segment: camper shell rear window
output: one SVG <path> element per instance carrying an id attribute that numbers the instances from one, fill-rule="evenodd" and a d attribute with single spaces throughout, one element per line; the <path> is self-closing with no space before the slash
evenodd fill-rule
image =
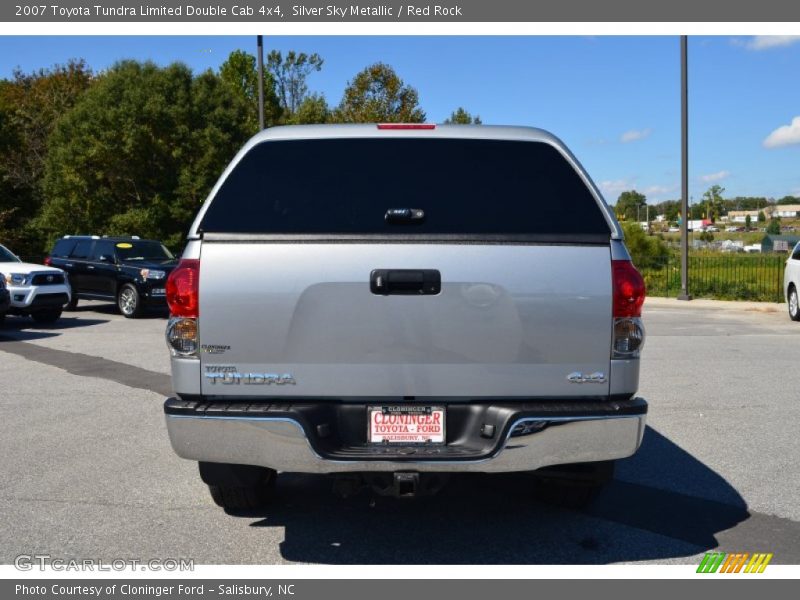
<path id="1" fill-rule="evenodd" d="M 235 166 L 219 188 L 198 227 L 201 233 L 321 235 L 449 236 L 541 236 L 568 241 L 609 241 L 611 230 L 597 201 L 575 169 L 555 147 L 543 142 L 432 138 L 347 138 L 268 141 L 254 146 Z M 407 209 L 415 210 L 414 218 L 391 218 L 401 213 Z"/>

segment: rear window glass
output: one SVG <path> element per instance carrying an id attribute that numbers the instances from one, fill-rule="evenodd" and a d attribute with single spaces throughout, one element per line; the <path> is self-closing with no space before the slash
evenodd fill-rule
<path id="1" fill-rule="evenodd" d="M 81 259 L 88 259 L 91 254 L 91 249 L 93 242 L 92 240 L 82 240 L 77 243 L 75 247 L 71 253 L 70 258 Z"/>
<path id="2" fill-rule="evenodd" d="M 281 141 L 261 143 L 250 150 L 225 180 L 200 223 L 201 231 L 223 233 L 303 234 L 539 234 L 574 235 L 589 234 L 609 236 L 610 229 L 593 196 L 574 169 L 555 148 L 545 143 L 484 140 L 372 138 Z M 385 218 L 391 209 L 420 209 L 425 218 L 406 220 Z"/>
<path id="3" fill-rule="evenodd" d="M 69 257 L 70 253 L 76 244 L 77 242 L 74 240 L 67 239 L 63 239 L 56 242 L 51 255 L 56 257 L 65 258 Z"/>

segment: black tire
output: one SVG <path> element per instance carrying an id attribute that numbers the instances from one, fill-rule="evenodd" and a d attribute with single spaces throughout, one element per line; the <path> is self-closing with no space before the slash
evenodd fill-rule
<path id="1" fill-rule="evenodd" d="M 142 313 L 141 299 L 135 286 L 131 284 L 124 284 L 119 290 L 117 296 L 117 305 L 121 314 L 127 318 L 136 318 Z"/>
<path id="2" fill-rule="evenodd" d="M 73 289 L 69 304 L 65 305 L 64 310 L 69 311 L 76 311 L 79 301 L 77 293 Z"/>
<path id="3" fill-rule="evenodd" d="M 264 507 L 274 496 L 277 477 L 277 471 L 268 468 L 252 466 L 200 462 L 199 466 L 201 477 L 208 486 L 213 501 L 219 506 L 231 511 L 252 510 Z"/>
<path id="4" fill-rule="evenodd" d="M 61 307 L 56 309 L 49 309 L 41 310 L 31 313 L 31 316 L 35 322 L 45 324 L 50 324 L 55 322 L 61 317 L 62 311 Z"/>
<path id="5" fill-rule="evenodd" d="M 0 326 L 2 326 L 5 320 L 6 314 L 5 312 L 0 312 Z"/>
<path id="6" fill-rule="evenodd" d="M 790 285 L 789 289 L 788 298 L 788 305 L 789 315 L 792 321 L 800 321 L 800 298 L 797 289 L 794 285 Z"/>
<path id="7" fill-rule="evenodd" d="M 581 509 L 587 507 L 597 498 L 604 487 L 613 478 L 614 468 L 614 461 L 602 461 L 602 462 L 567 465 L 550 469 L 543 469 L 534 473 L 534 496 L 536 500 L 547 504 L 570 509 Z"/>

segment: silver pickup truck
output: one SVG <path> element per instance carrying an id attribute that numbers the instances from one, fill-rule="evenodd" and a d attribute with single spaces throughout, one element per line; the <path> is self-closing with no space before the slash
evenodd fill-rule
<path id="1" fill-rule="evenodd" d="M 178 456 L 199 462 L 201 476 L 216 503 L 228 509 L 255 508 L 270 499 L 278 472 L 331 474 L 343 494 L 368 485 L 379 493 L 407 496 L 436 491 L 450 472 L 530 472 L 540 495 L 576 506 L 587 502 L 613 474 L 613 460 L 633 455 L 642 441 L 648 404 L 636 395 L 644 333 L 641 317 L 645 283 L 630 261 L 619 224 L 585 171 L 560 141 L 543 130 L 518 127 L 374 124 L 275 127 L 254 136 L 227 167 L 193 222 L 181 262 L 165 285 L 171 314 L 166 333 L 175 395 L 164 403 L 170 441 Z"/>

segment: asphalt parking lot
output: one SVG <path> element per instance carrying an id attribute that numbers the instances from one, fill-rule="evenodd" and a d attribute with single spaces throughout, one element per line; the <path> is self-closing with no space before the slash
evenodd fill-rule
<path id="1" fill-rule="evenodd" d="M 264 513 L 229 515 L 213 504 L 193 464 L 172 454 L 162 416 L 163 397 L 170 392 L 168 356 L 163 339 L 164 317 L 155 316 L 129 322 L 107 305 L 89 302 L 51 327 L 36 326 L 31 319 L 8 317 L 0 330 L 0 451 L 3 455 L 0 496 L 0 562 L 8 564 L 19 554 L 47 553 L 55 557 L 144 558 L 193 558 L 197 564 L 349 563 L 488 563 L 492 564 L 653 562 L 696 564 L 706 550 L 774 552 L 774 563 L 800 564 L 800 416 L 796 361 L 800 360 L 800 324 L 790 322 L 784 311 L 745 310 L 649 301 L 644 310 L 648 337 L 642 365 L 640 394 L 650 401 L 649 425 L 640 453 L 619 463 L 616 479 L 591 508 L 583 511 L 563 510 L 532 501 L 526 476 L 478 475 L 457 477 L 436 497 L 408 501 L 361 494 L 344 500 L 332 494 L 328 478 L 281 474 L 277 501 Z"/>

